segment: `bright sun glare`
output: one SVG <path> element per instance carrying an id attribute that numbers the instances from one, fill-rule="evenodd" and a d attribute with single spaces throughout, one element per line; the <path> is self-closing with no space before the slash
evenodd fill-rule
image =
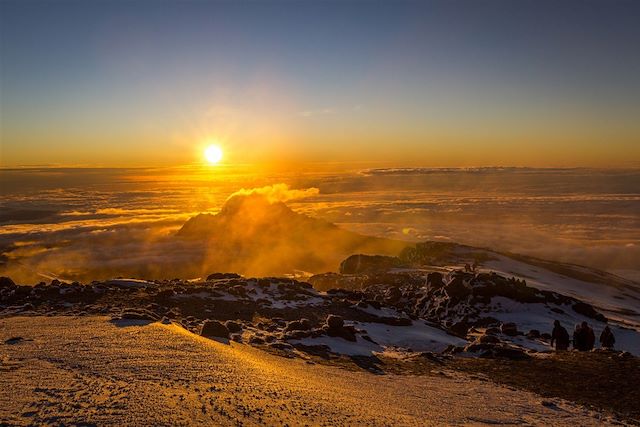
<path id="1" fill-rule="evenodd" d="M 223 156 L 223 152 L 219 145 L 210 145 L 205 149 L 204 153 L 206 160 L 211 164 L 216 164 L 220 162 Z"/>

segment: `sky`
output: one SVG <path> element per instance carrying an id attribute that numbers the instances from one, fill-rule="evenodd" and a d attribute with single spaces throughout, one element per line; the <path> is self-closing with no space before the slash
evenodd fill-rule
<path id="1" fill-rule="evenodd" d="M 1 0 L 0 5 L 0 166 L 41 165 L 90 166 L 167 166 L 201 162 L 203 148 L 213 140 L 222 146 L 227 164 L 293 164 L 309 162 L 342 162 L 439 167 L 498 165 L 548 167 L 572 166 L 639 167 L 640 159 L 640 1 L 482 1 L 217 1 L 117 0 L 67 1 Z"/>

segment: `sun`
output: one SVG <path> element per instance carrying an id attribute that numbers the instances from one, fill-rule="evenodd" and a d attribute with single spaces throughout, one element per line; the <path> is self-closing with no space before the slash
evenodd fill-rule
<path id="1" fill-rule="evenodd" d="M 222 160 L 223 156 L 223 152 L 220 146 L 216 145 L 208 145 L 204 152 L 204 156 L 209 163 L 213 165 L 218 164 Z"/>

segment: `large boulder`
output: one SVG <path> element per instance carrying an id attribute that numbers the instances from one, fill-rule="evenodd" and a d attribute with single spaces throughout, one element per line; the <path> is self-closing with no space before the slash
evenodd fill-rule
<path id="1" fill-rule="evenodd" d="M 329 315 L 326 320 L 326 324 L 323 328 L 327 335 L 334 337 L 340 337 L 348 341 L 355 342 L 356 340 L 356 329 L 352 326 L 344 326 L 344 320 L 341 316 L 333 315 Z"/>
<path id="2" fill-rule="evenodd" d="M 369 273 L 386 272 L 392 268 L 400 266 L 401 264 L 400 258 L 380 255 L 371 255 L 358 254 L 350 256 L 341 262 L 340 267 L 340 274 L 356 274 Z"/>
<path id="3" fill-rule="evenodd" d="M 439 289 L 443 287 L 444 286 L 443 275 L 442 273 L 438 272 L 432 272 L 427 274 L 427 282 L 429 286 L 435 289 Z"/>
<path id="4" fill-rule="evenodd" d="M 12 279 L 8 277 L 3 276 L 1 277 L 0 278 L 0 290 L 5 289 L 12 289 L 16 287 L 15 283 Z"/>
<path id="5" fill-rule="evenodd" d="M 306 331 L 311 329 L 311 322 L 307 319 L 299 319 L 301 320 L 296 320 L 288 322 L 284 329 L 285 332 L 294 331 Z"/>
<path id="6" fill-rule="evenodd" d="M 384 295 L 384 301 L 390 304 L 394 304 L 398 302 L 402 297 L 402 293 L 399 287 L 395 286 L 388 288 Z"/>
<path id="7" fill-rule="evenodd" d="M 595 310 L 592 306 L 586 303 L 582 302 L 576 302 L 571 308 L 577 313 L 596 320 L 603 322 L 607 322 L 607 318 L 603 315 Z"/>
<path id="8" fill-rule="evenodd" d="M 500 343 L 500 339 L 494 335 L 487 334 L 483 334 L 478 337 L 477 342 L 484 344 L 495 344 Z"/>
<path id="9" fill-rule="evenodd" d="M 500 327 L 500 330 L 502 334 L 509 336 L 514 336 L 518 335 L 518 331 L 517 326 L 515 323 L 511 322 L 506 322 L 508 323 L 502 323 Z"/>
<path id="10" fill-rule="evenodd" d="M 229 331 L 227 327 L 219 321 L 213 320 L 205 320 L 201 328 L 200 335 L 206 337 L 229 338 Z"/>
<path id="11" fill-rule="evenodd" d="M 329 329 L 339 329 L 343 327 L 344 325 L 344 321 L 342 317 L 337 315 L 335 315 L 329 314 L 326 320 L 326 324 Z"/>
<path id="12" fill-rule="evenodd" d="M 477 354 L 480 358 L 497 358 L 513 360 L 527 360 L 532 358 L 525 350 L 516 347 L 498 344 L 486 343 L 473 343 L 468 345 L 464 349 L 464 351 Z"/>
<path id="13" fill-rule="evenodd" d="M 471 287 L 465 283 L 465 277 L 462 275 L 454 275 L 445 288 L 447 294 L 451 299 L 455 301 L 460 300 L 466 297 L 471 294 Z"/>
<path id="14" fill-rule="evenodd" d="M 242 331 L 242 325 L 235 321 L 229 320 L 224 323 L 224 324 L 228 331 L 232 333 L 237 333 Z"/>

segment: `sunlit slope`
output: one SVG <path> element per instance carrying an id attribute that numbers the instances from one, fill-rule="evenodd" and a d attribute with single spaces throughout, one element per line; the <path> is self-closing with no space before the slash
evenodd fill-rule
<path id="1" fill-rule="evenodd" d="M 117 325 L 102 317 L 14 317 L 0 320 L 0 340 L 19 335 L 25 339 L 20 343 L 0 346 L 0 375 L 3 385 L 0 389 L 0 420 L 13 425 L 79 424 L 119 425 L 368 425 L 523 424 L 546 425 L 602 425 L 602 421 L 590 417 L 588 411 L 557 401 L 557 406 L 543 404 L 539 396 L 450 373 L 432 376 L 381 376 L 306 363 L 302 360 L 277 357 L 244 345 L 220 343 L 193 335 L 176 326 L 155 323 L 144 326 Z"/>
<path id="2" fill-rule="evenodd" d="M 201 242 L 203 250 L 201 264 L 206 267 L 203 271 L 220 269 L 254 275 L 282 274 L 298 270 L 313 272 L 335 271 L 342 259 L 354 253 L 397 255 L 408 243 L 394 240 L 365 236 L 342 229 L 328 222 L 294 212 L 282 202 L 271 202 L 263 196 L 257 194 L 232 196 L 217 215 L 201 214 L 188 220 L 178 232 L 176 237 L 193 242 Z"/>

